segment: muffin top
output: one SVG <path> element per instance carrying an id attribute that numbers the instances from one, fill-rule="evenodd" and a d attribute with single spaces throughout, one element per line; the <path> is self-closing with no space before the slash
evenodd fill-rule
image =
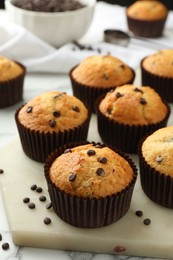
<path id="1" fill-rule="evenodd" d="M 1 56 L 0 57 L 0 79 L 1 83 L 3 81 L 7 81 L 13 79 L 17 77 L 23 73 L 23 69 L 20 65 L 13 61 L 5 57 Z"/>
<path id="2" fill-rule="evenodd" d="M 163 19 L 167 16 L 168 10 L 166 6 L 162 3 L 160 1 L 156 1 L 144 0 L 142 1 L 137 1 L 131 5 L 127 8 L 127 13 L 128 17 L 130 17 L 134 19 L 143 20 L 158 20 Z"/>
<path id="3" fill-rule="evenodd" d="M 99 198 L 113 195 L 124 190 L 132 181 L 134 177 L 134 173 L 132 168 L 129 163 L 125 159 L 108 147 L 104 147 L 100 145 L 87 144 L 85 145 L 81 145 L 71 149 L 67 149 L 63 154 L 56 158 L 51 167 L 49 171 L 49 175 L 52 182 L 61 190 L 72 195 L 76 195 L 78 197 L 82 197 Z"/>
<path id="4" fill-rule="evenodd" d="M 156 131 L 148 137 L 145 140 L 142 145 L 142 154 L 148 164 L 153 168 L 161 173 L 163 173 L 172 177 L 173 177 L 173 159 L 172 161 L 173 155 L 173 126 L 167 126 Z"/>
<path id="5" fill-rule="evenodd" d="M 158 76 L 169 77 L 173 78 L 173 49 L 164 49 L 166 50 L 161 50 L 151 55 L 150 55 L 143 60 L 141 65 L 145 70 Z"/>
<path id="6" fill-rule="evenodd" d="M 85 106 L 80 100 L 73 96 L 68 95 L 64 92 L 53 91 L 49 91 L 35 97 L 21 108 L 18 115 L 19 122 L 26 127 L 36 131 L 45 132 L 61 131 L 68 130 L 72 128 L 77 127 L 84 123 L 88 117 L 88 112 Z"/>
<path id="7" fill-rule="evenodd" d="M 133 79 L 134 75 L 134 73 L 132 69 L 122 61 L 119 59 L 110 55 L 104 55 L 106 56 L 98 55 L 92 55 L 94 56 L 90 56 L 85 59 L 72 71 L 72 75 L 73 79 L 82 84 L 93 87 L 103 87 L 103 88 L 116 86 L 128 83 Z"/>
<path id="8" fill-rule="evenodd" d="M 168 110 L 166 106 L 163 102 L 161 98 L 155 91 L 155 90 L 148 86 L 144 86 L 138 87 L 132 84 L 128 84 L 121 86 L 112 91 L 109 91 L 106 95 L 101 101 L 99 105 L 99 111 L 107 117 L 116 121 L 117 122 L 130 125 L 146 125 L 154 123 L 154 124 L 159 122 L 163 120 L 168 114 Z"/>

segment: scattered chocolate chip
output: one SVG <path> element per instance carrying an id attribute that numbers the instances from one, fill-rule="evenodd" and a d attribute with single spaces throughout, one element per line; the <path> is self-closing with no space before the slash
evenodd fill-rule
<path id="1" fill-rule="evenodd" d="M 46 209 L 51 209 L 52 207 L 52 203 L 50 201 L 48 204 L 47 202 Z"/>
<path id="2" fill-rule="evenodd" d="M 0 232 L 0 242 L 2 239 L 2 234 Z"/>
<path id="3" fill-rule="evenodd" d="M 118 98 L 119 98 L 123 96 L 120 92 L 118 92 L 114 95 Z"/>
<path id="4" fill-rule="evenodd" d="M 0 169 L 0 174 L 3 174 L 4 172 L 4 170 L 2 169 Z"/>
<path id="5" fill-rule="evenodd" d="M 135 87 L 137 88 L 134 88 L 135 93 L 136 92 L 139 92 L 143 94 L 143 91 L 139 88 Z"/>
<path id="6" fill-rule="evenodd" d="M 68 178 L 70 182 L 76 181 L 75 180 L 77 176 L 77 174 L 75 173 L 71 173 Z"/>
<path id="7" fill-rule="evenodd" d="M 143 223 L 146 225 L 150 225 L 151 224 L 151 220 L 149 218 L 145 218 L 147 219 L 144 219 Z"/>
<path id="8" fill-rule="evenodd" d="M 136 216 L 141 217 L 143 216 L 143 212 L 140 210 L 138 210 L 135 212 Z"/>
<path id="9" fill-rule="evenodd" d="M 97 161 L 103 164 L 106 164 L 107 162 L 107 158 L 105 157 L 100 157 L 96 160 L 99 160 Z"/>
<path id="10" fill-rule="evenodd" d="M 147 104 L 147 102 L 144 98 L 140 98 L 140 103 L 143 105 Z"/>
<path id="11" fill-rule="evenodd" d="M 9 243 L 6 242 L 2 244 L 2 249 L 4 250 L 8 250 L 9 248 Z"/>
<path id="12" fill-rule="evenodd" d="M 36 184 L 33 184 L 30 189 L 34 191 L 35 189 L 36 191 L 37 185 Z"/>
<path id="13" fill-rule="evenodd" d="M 46 201 L 47 197 L 46 199 L 46 196 L 43 195 L 39 197 L 39 200 L 42 202 Z"/>
<path id="14" fill-rule="evenodd" d="M 24 203 L 29 203 L 30 199 L 31 198 L 25 197 L 23 200 Z"/>
<path id="15" fill-rule="evenodd" d="M 27 113 L 31 113 L 33 108 L 34 107 L 28 106 L 30 107 L 27 107 L 26 111 Z"/>
<path id="16" fill-rule="evenodd" d="M 80 110 L 78 106 L 73 106 L 72 109 L 76 112 L 80 112 Z"/>
<path id="17" fill-rule="evenodd" d="M 160 156 L 157 156 L 156 158 L 156 162 L 161 163 L 163 160 L 164 159 Z"/>
<path id="18" fill-rule="evenodd" d="M 68 153 L 73 151 L 69 148 L 65 150 L 64 153 Z"/>
<path id="19" fill-rule="evenodd" d="M 40 187 L 37 187 L 36 190 L 36 192 L 40 193 L 44 190 Z"/>
<path id="20" fill-rule="evenodd" d="M 49 124 L 51 128 L 52 126 L 52 128 L 56 126 L 56 121 L 54 120 L 49 120 Z"/>
<path id="21" fill-rule="evenodd" d="M 43 220 L 46 225 L 49 225 L 51 223 L 51 219 L 49 217 L 45 217 L 44 220 Z"/>
<path id="22" fill-rule="evenodd" d="M 57 118 L 60 117 L 61 114 L 60 111 L 54 111 L 53 114 L 53 116 Z"/>
<path id="23" fill-rule="evenodd" d="M 30 209 L 34 209 L 36 207 L 34 203 L 30 202 L 29 201 L 28 206 Z"/>
<path id="24" fill-rule="evenodd" d="M 88 155 L 91 156 L 96 154 L 95 150 L 89 149 L 87 152 Z"/>
<path id="25" fill-rule="evenodd" d="M 106 175 L 105 174 L 105 172 L 103 168 L 98 168 L 96 171 L 97 175 L 102 176 Z"/>

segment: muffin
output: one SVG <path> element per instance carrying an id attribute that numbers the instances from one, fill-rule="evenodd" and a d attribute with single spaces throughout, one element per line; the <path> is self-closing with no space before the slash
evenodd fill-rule
<path id="1" fill-rule="evenodd" d="M 126 13 L 128 27 L 129 29 L 134 35 L 144 37 L 149 37 L 154 38 L 159 37 L 161 36 L 164 29 L 165 23 L 167 19 L 168 14 L 168 10 L 166 6 L 162 3 L 159 1 L 155 1 L 146 0 L 142 1 L 137 1 L 135 2 L 127 8 Z"/>
<path id="2" fill-rule="evenodd" d="M 0 56 L 0 108 L 2 108 L 10 106 L 15 104 L 22 100 L 23 92 L 23 87 L 24 79 L 26 71 L 25 67 L 17 62 L 14 61 L 2 56 Z"/>
<path id="3" fill-rule="evenodd" d="M 32 159 L 40 162 L 44 162 L 49 153 L 50 153 L 59 146 L 63 145 L 66 143 L 77 141 L 86 140 L 87 136 L 90 118 L 90 114 L 88 110 L 85 106 L 80 100 L 73 96 L 68 95 L 64 92 L 54 91 L 49 91 L 39 95 L 35 97 L 26 104 L 18 109 L 15 114 L 15 118 L 19 133 L 22 146 L 25 153 Z"/>
<path id="4" fill-rule="evenodd" d="M 86 58 L 79 64 L 70 71 L 70 77 L 72 85 L 73 93 L 75 96 L 82 100 L 87 107 L 93 112 L 95 111 L 95 102 L 97 97 L 115 87 L 121 85 L 128 83 L 133 83 L 135 77 L 135 73 L 132 68 L 131 68 L 126 64 L 122 61 L 115 57 L 110 55 L 94 55 Z"/>
<path id="5" fill-rule="evenodd" d="M 116 146 L 123 151 L 129 153 L 136 153 L 139 140 L 148 133 L 152 133 L 159 128 L 166 126 L 170 113 L 170 108 L 168 104 L 163 102 L 160 96 L 149 86 L 145 86 L 137 87 L 132 84 L 126 84 L 113 90 L 102 96 L 98 98 L 97 103 L 96 109 L 97 113 L 97 117 L 98 129 L 100 136 L 104 142 L 111 145 Z"/>
<path id="6" fill-rule="evenodd" d="M 142 84 L 145 85 L 151 85 L 159 94 L 162 98 L 168 102 L 173 102 L 173 62 L 172 64 L 173 58 L 173 50 L 171 49 L 164 49 L 166 50 L 161 50 L 154 53 L 144 58 L 141 62 L 141 68 Z"/>
<path id="7" fill-rule="evenodd" d="M 169 208 L 173 208 L 173 175 L 173 126 L 167 126 L 156 131 L 152 134 L 144 138 L 145 139 L 140 142 L 138 154 L 139 152 L 140 171 L 141 185 L 144 192 L 151 200 L 160 205 Z"/>
<path id="8" fill-rule="evenodd" d="M 135 165 L 131 159 L 125 154 L 115 149 L 99 143 L 80 142 L 75 144 L 67 145 L 62 148 L 58 149 L 47 158 L 44 169 L 51 201 L 55 212 L 62 220 L 72 225 L 85 228 L 94 228 L 108 225 L 118 220 L 126 214 L 130 206 L 133 191 L 137 176 L 137 170 Z"/>

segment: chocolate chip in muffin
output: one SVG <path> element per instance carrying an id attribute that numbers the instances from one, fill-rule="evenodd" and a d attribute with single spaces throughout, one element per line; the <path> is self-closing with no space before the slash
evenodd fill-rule
<path id="1" fill-rule="evenodd" d="M 97 175 L 102 176 L 106 175 L 105 174 L 105 172 L 103 168 L 98 168 L 96 171 Z"/>
<path id="2" fill-rule="evenodd" d="M 88 155 L 91 156 L 96 154 L 95 150 L 89 149 L 87 152 Z"/>
<path id="3" fill-rule="evenodd" d="M 34 108 L 30 106 L 28 107 L 27 107 L 26 111 L 27 113 L 31 113 L 33 109 Z"/>
<path id="4" fill-rule="evenodd" d="M 139 88 L 135 87 L 137 88 L 134 88 L 135 93 L 136 92 L 139 92 L 143 94 L 143 91 Z"/>
<path id="5" fill-rule="evenodd" d="M 54 120 L 49 120 L 49 123 L 50 127 L 54 128 L 56 125 L 56 121 Z"/>
<path id="6" fill-rule="evenodd" d="M 80 110 L 78 106 L 73 106 L 72 109 L 76 112 L 80 112 Z"/>
<path id="7" fill-rule="evenodd" d="M 77 176 L 77 174 L 75 173 L 71 173 L 68 178 L 69 178 L 70 183 L 71 182 L 75 181 L 75 180 Z"/>
<path id="8" fill-rule="evenodd" d="M 96 160 L 99 160 L 97 161 L 103 164 L 106 164 L 107 162 L 107 158 L 105 157 L 100 157 Z"/>
<path id="9" fill-rule="evenodd" d="M 53 114 L 53 116 L 57 118 L 60 117 L 61 114 L 60 111 L 54 111 Z"/>
<path id="10" fill-rule="evenodd" d="M 123 96 L 124 95 L 119 92 L 118 92 L 114 95 L 118 98 L 119 98 Z"/>
<path id="11" fill-rule="evenodd" d="M 156 157 L 156 162 L 161 163 L 163 160 L 162 155 L 161 157 L 160 155 Z"/>
<path id="12" fill-rule="evenodd" d="M 123 71 L 125 69 L 125 65 L 123 64 L 121 64 L 120 67 Z"/>
<path id="13" fill-rule="evenodd" d="M 106 74 L 103 74 L 103 79 L 108 80 L 109 78 L 110 77 Z"/>
<path id="14" fill-rule="evenodd" d="M 147 102 L 144 98 L 140 98 L 140 104 L 144 105 L 148 103 Z"/>

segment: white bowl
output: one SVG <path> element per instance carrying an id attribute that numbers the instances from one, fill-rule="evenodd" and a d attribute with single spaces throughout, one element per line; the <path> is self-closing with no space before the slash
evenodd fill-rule
<path id="1" fill-rule="evenodd" d="M 13 3 L 17 2 L 17 0 L 5 0 L 5 8 L 7 12 L 10 23 L 11 22 L 22 26 L 46 42 L 56 47 L 59 47 L 65 44 L 70 42 L 79 40 L 88 30 L 92 20 L 95 8 L 96 0 L 77 0 L 80 2 L 86 5 L 86 6 L 80 9 L 71 11 L 59 12 L 42 12 L 30 11 L 19 8 L 14 6 Z"/>

